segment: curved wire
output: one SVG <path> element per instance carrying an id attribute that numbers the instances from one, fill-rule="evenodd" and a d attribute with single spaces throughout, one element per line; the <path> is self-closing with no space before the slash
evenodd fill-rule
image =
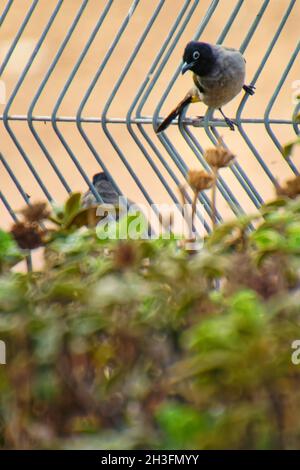
<path id="1" fill-rule="evenodd" d="M 136 175 L 133 169 L 127 160 L 124 154 L 109 131 L 107 126 L 106 119 L 108 111 L 118 90 L 119 89 L 133 62 L 148 34 L 163 5 L 164 1 L 160 1 L 151 17 L 137 43 L 131 55 L 121 73 L 119 78 L 114 86 L 110 95 L 104 106 L 102 113 L 102 128 L 106 136 L 121 160 L 125 166 L 127 170 L 141 191 L 143 195 L 149 204 L 152 205 L 155 212 L 158 213 L 157 207 L 153 204 L 153 200 L 145 189 L 144 186 Z"/>
<path id="2" fill-rule="evenodd" d="M 29 70 L 53 23 L 63 3 L 63 0 L 59 0 L 51 15 L 49 20 L 44 29 L 37 43 L 35 48 L 26 64 L 24 69 L 20 76 L 14 89 L 13 90 L 5 108 L 3 112 L 3 122 L 6 129 L 12 140 L 16 146 L 23 159 L 39 185 L 48 200 L 52 201 L 53 198 L 34 167 L 32 163 L 25 152 L 23 147 L 15 135 L 9 124 L 8 115 L 10 109 L 17 94 L 20 89 Z M 28 14 L 24 21 L 28 21 Z M 36 1 L 32 5 L 36 6 Z M 23 27 L 23 23 L 21 27 Z"/>
<path id="3" fill-rule="evenodd" d="M 266 108 L 264 117 L 265 123 L 265 127 L 274 144 L 278 150 L 282 153 L 282 146 L 271 128 L 270 121 L 270 115 L 272 108 L 289 73 L 295 61 L 300 50 L 300 41 L 299 41 L 290 59 L 272 96 Z M 290 164 L 294 170 L 295 174 L 299 174 L 297 169 L 291 161 Z"/>
<path id="4" fill-rule="evenodd" d="M 245 94 L 237 111 L 236 119 L 239 130 L 242 136 L 258 162 L 276 188 L 279 184 L 276 178 L 271 171 L 246 133 L 241 123 L 241 116 L 248 99 L 247 93 Z M 293 8 L 296 0 L 291 0 L 289 5 L 274 35 L 252 80 L 250 84 L 255 85 L 280 35 Z M 265 1 L 262 7 L 260 17 L 256 18 L 245 39 L 240 48 L 241 52 L 244 52 L 250 41 L 259 22 L 269 3 L 269 1 Z M 295 172 L 294 166 L 291 162 L 287 162 L 293 171 Z"/>
<path id="5" fill-rule="evenodd" d="M 151 78 L 165 50 L 184 14 L 191 0 L 185 2 L 176 18 L 161 47 L 143 81 L 128 110 L 126 117 L 126 125 L 129 133 L 138 147 L 141 151 L 155 173 L 172 199 L 177 204 L 179 204 L 179 200 L 170 187 L 168 183 L 154 162 L 146 148 L 138 137 L 136 132 L 134 131 L 132 123 L 132 114 Z M 163 165 L 167 170 L 169 174 L 178 186 L 179 182 L 174 176 L 173 171 L 162 156 L 160 160 Z"/>
<path id="6" fill-rule="evenodd" d="M 103 160 L 98 153 L 83 128 L 82 124 L 83 120 L 82 115 L 84 108 L 106 65 L 109 60 L 112 53 L 127 26 L 128 23 L 138 3 L 138 1 L 133 2 L 127 15 L 120 27 L 111 45 L 105 55 L 97 71 L 88 87 L 86 92 L 78 108 L 76 119 L 77 127 L 81 135 L 97 161 L 105 171 L 117 191 L 121 194 L 120 189 L 108 170 Z M 96 33 L 100 27 L 100 20 L 103 21 L 113 2 L 108 2 L 104 11 L 97 25 L 89 39 L 88 44 L 91 45 Z M 82 60 L 88 49 L 85 49 L 79 58 Z M 103 122 L 100 118 L 98 122 Z"/>
<path id="7" fill-rule="evenodd" d="M 29 107 L 27 115 L 28 119 L 28 125 L 32 133 L 43 152 L 64 187 L 68 193 L 72 191 L 65 179 L 55 162 L 51 156 L 47 148 L 39 136 L 33 125 L 32 117 L 34 110 L 34 108 L 43 91 L 59 60 L 78 23 L 88 3 L 88 0 L 84 0 L 79 9 L 64 39 L 47 71 L 47 72 L 38 89 Z"/>

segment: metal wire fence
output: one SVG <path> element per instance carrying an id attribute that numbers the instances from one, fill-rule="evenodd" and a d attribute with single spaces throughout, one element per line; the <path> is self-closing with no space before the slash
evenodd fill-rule
<path id="1" fill-rule="evenodd" d="M 133 187 L 133 197 L 140 197 L 149 204 L 166 201 L 180 203 L 176 187 L 184 181 L 190 166 L 211 170 L 203 157 L 204 145 L 216 144 L 224 131 L 226 145 L 243 146 L 247 159 L 236 161 L 230 168 L 231 174 L 219 177 L 218 189 L 231 214 L 242 214 L 250 208 L 258 208 L 264 201 L 264 185 L 278 185 L 278 174 L 274 174 L 269 160 L 259 149 L 262 137 L 272 144 L 272 156 L 280 162 L 279 172 L 298 174 L 295 160 L 281 158 L 282 139 L 299 133 L 299 127 L 294 118 L 299 106 L 290 104 L 290 116 L 271 117 L 282 91 L 291 87 L 291 74 L 295 76 L 300 43 L 296 34 L 287 35 L 292 25 L 299 24 L 299 0 L 173 0 L 106 0 L 89 0 L 30 1 L 7 0 L 1 4 L 0 36 L 6 45 L 0 65 L 3 101 L 1 116 L 0 195 L 3 211 L 16 221 L 18 217 L 15 207 L 32 201 L 32 193 L 51 202 L 79 187 L 90 189 L 100 203 L 101 198 L 91 183 L 92 172 L 104 170 L 121 193 Z M 153 132 L 167 110 L 183 97 L 187 89 L 178 91 L 182 49 L 187 41 L 201 39 L 222 44 L 232 32 L 240 43 L 230 44 L 246 55 L 248 70 L 248 83 L 258 86 L 269 61 L 274 69 L 269 80 L 267 100 L 262 106 L 260 99 L 241 95 L 234 111 L 237 131 L 234 138 L 227 133 L 226 123 L 208 110 L 201 121 L 185 114 L 167 132 L 157 135 Z M 209 198 L 204 192 L 199 198 L 205 211 L 198 211 L 199 223 L 209 230 L 211 207 Z M 275 7 L 278 11 L 264 42 L 257 43 L 258 32 Z M 289 45 L 284 55 L 275 51 L 282 36 Z M 29 44 L 23 40 L 33 24 L 36 28 L 34 38 Z M 255 49 L 249 65 L 247 51 L 253 42 Z M 219 221 L 228 214 L 221 207 L 217 215 Z M 259 109 L 260 116 L 253 117 L 255 106 Z M 50 43 L 52 53 L 44 53 Z M 16 67 L 19 55 L 22 67 Z M 252 117 L 244 117 L 249 108 Z M 256 134 L 257 127 L 264 130 Z"/>

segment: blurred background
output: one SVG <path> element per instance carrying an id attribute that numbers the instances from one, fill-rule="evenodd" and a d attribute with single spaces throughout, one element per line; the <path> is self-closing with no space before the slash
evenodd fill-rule
<path id="1" fill-rule="evenodd" d="M 287 0 L 243 0 L 197 1 L 171 0 L 159 1 L 141 0 L 133 10 L 131 0 L 112 0 L 107 15 L 63 96 L 62 102 L 58 100 L 97 22 L 109 2 L 102 0 L 68 0 L 62 1 L 0 0 L 0 15 L 12 3 L 0 29 L 0 60 L 2 64 L 29 10 L 34 9 L 2 73 L 1 80 L 6 89 L 6 103 L 0 103 L 1 116 L 17 85 L 17 91 L 8 111 L 8 116 L 24 116 L 19 119 L 7 121 L 14 135 L 54 200 L 60 202 L 66 199 L 67 191 L 54 171 L 29 127 L 26 116 L 35 96 L 72 24 L 82 5 L 86 3 L 79 20 L 33 109 L 33 116 L 41 118 L 31 124 L 72 191 L 86 191 L 88 187 L 70 155 L 71 151 L 89 177 L 102 169 L 78 130 L 75 117 L 84 97 L 127 14 L 131 12 L 128 24 L 82 109 L 82 117 L 89 121 L 82 124 L 87 137 L 124 194 L 136 202 L 146 203 L 144 196 L 104 132 L 100 120 L 104 108 L 137 43 L 155 10 L 161 3 L 161 9 L 122 83 L 112 98 L 106 118 L 122 122 L 107 124 L 108 129 L 131 168 L 155 203 L 171 203 L 172 199 L 128 131 L 124 121 L 145 78 L 151 86 L 153 76 L 148 75 L 152 64 L 178 16 L 185 8 L 194 10 L 172 53 L 142 107 L 141 115 L 150 120 L 142 126 L 149 138 L 157 147 L 180 182 L 185 181 L 176 164 L 153 130 L 151 119 L 156 108 L 180 63 L 185 45 L 193 36 L 213 3 L 217 5 L 200 39 L 215 44 L 235 7 L 241 5 L 223 44 L 239 49 L 262 6 L 267 4 L 262 17 L 244 54 L 247 62 L 247 83 L 251 82 L 290 4 L 295 3 L 269 57 L 258 78 L 256 94 L 247 101 L 242 117 L 262 119 L 267 106 L 299 40 L 300 3 Z M 239 163 L 265 201 L 274 195 L 274 186 L 240 133 L 221 127 L 220 132 L 228 146 L 237 157 Z M 45 195 L 27 165 L 4 125 L 2 117 L 0 124 L 0 151 L 31 201 L 44 200 Z M 244 130 L 274 176 L 281 182 L 292 175 L 292 171 L 270 138 L 263 123 L 244 124 Z M 299 61 L 296 57 L 271 111 L 271 118 L 290 121 L 295 105 L 293 101 L 293 84 L 300 79 Z M 186 93 L 191 83 L 191 75 L 178 76 L 163 104 L 160 115 L 164 117 Z M 16 211 L 24 205 L 24 201 L 4 166 L 0 163 L 0 187 L 10 206 Z M 199 168 L 200 164 L 176 127 L 172 126 L 166 133 L 189 169 Z M 246 213 L 256 208 L 230 170 L 224 170 L 222 176 Z M 134 123 L 133 129 L 172 190 L 177 194 L 177 185 Z M 282 146 L 295 137 L 293 126 L 287 123 L 270 125 Z M 60 2 L 57 14 L 26 75 L 21 76 L 51 15 Z M 203 149 L 212 145 L 204 130 L 192 127 L 192 132 Z M 218 208 L 224 218 L 232 217 L 233 213 L 224 198 L 218 193 Z M 11 224 L 12 218 L 0 200 L 1 224 L 5 229 Z M 234 117 L 243 93 L 223 109 L 229 117 Z M 190 105 L 188 116 L 204 115 L 206 109 L 202 104 Z M 59 139 L 50 118 L 57 103 L 56 116 L 64 119 L 56 122 L 65 144 Z M 295 150 L 293 157 L 294 164 L 298 166 L 299 158 Z"/>

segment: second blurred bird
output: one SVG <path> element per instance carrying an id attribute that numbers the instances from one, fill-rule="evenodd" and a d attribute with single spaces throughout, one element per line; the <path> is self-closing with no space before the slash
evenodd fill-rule
<path id="1" fill-rule="evenodd" d="M 112 183 L 107 177 L 103 171 L 94 175 L 93 178 L 92 183 L 102 199 L 104 204 L 111 204 L 118 207 L 119 202 L 119 198 L 121 194 L 117 192 Z M 82 201 L 83 207 L 89 207 L 89 206 L 101 204 L 96 198 L 90 189 L 84 195 Z"/>

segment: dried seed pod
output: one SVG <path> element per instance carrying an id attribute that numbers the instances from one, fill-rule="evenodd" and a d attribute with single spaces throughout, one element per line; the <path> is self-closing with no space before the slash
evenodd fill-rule
<path id="1" fill-rule="evenodd" d="M 12 226 L 11 233 L 12 235 L 21 249 L 34 249 L 43 245 L 43 233 L 40 229 L 37 224 L 25 222 L 18 222 Z"/>
<path id="2" fill-rule="evenodd" d="M 297 176 L 292 179 L 288 180 L 285 185 L 286 186 L 280 187 L 279 186 L 276 190 L 278 196 L 285 196 L 292 199 L 296 198 L 300 193 L 300 176 Z"/>
<path id="3" fill-rule="evenodd" d="M 222 146 L 217 146 L 219 147 L 211 148 L 206 150 L 204 156 L 208 164 L 212 167 L 216 169 L 218 169 L 223 168 L 228 166 L 232 163 L 235 158 L 235 157 L 230 151 L 226 149 Z"/>
<path id="4" fill-rule="evenodd" d="M 200 192 L 207 189 L 211 188 L 214 180 L 214 176 L 204 171 L 200 170 L 190 170 L 188 174 L 188 181 L 190 185 L 195 192 Z"/>
<path id="5" fill-rule="evenodd" d="M 43 202 L 39 202 L 41 203 L 36 203 L 26 207 L 20 211 L 24 217 L 26 221 L 31 222 L 39 222 L 45 219 L 50 215 L 50 212 L 47 208 L 47 204 Z"/>

